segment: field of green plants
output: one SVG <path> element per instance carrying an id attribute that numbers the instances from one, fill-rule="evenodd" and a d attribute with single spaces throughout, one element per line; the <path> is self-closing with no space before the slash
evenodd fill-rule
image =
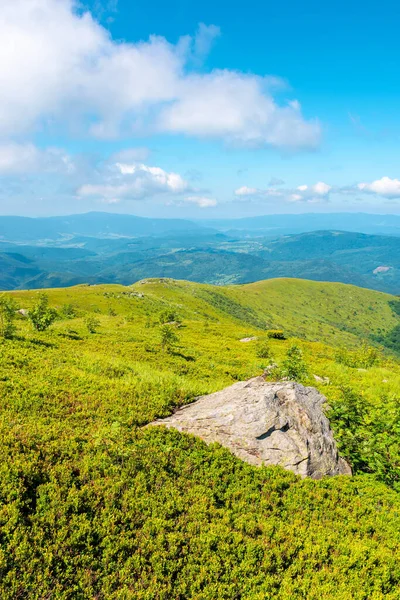
<path id="1" fill-rule="evenodd" d="M 132 286 L 102 285 L 47 290 L 45 297 L 35 291 L 7 293 L 0 298 L 0 572 L 0 597 L 6 599 L 128 599 L 159 600 L 274 599 L 397 600 L 400 596 L 400 364 L 398 357 L 399 300 L 389 295 L 351 286 L 282 279 L 224 288 L 172 280 L 146 280 Z M 243 463 L 222 447 L 170 430 L 142 427 L 156 418 L 169 415 L 175 407 L 243 379 L 258 375 L 273 362 L 270 379 L 290 375 L 321 390 L 328 400 L 326 408 L 342 455 L 351 463 L 355 476 L 303 481 L 279 468 L 255 468 Z"/>

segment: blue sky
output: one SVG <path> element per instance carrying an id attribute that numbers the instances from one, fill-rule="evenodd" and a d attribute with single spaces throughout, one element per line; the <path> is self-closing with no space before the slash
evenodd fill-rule
<path id="1" fill-rule="evenodd" d="M 149 216 L 206 218 L 294 212 L 328 212 L 343 211 L 400 213 L 399 118 L 400 81 L 398 75 L 400 44 L 398 33 L 400 5 L 390 2 L 319 2 L 313 1 L 268 3 L 252 0 L 237 5 L 222 1 L 137 3 L 126 0 L 90 0 L 79 5 L 71 0 L 2 0 L 0 15 L 0 88 L 0 213 L 5 214 L 47 215 L 104 210 Z"/>

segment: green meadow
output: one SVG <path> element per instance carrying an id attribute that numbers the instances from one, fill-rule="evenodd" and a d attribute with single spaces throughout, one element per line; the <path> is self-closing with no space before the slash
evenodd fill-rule
<path id="1" fill-rule="evenodd" d="M 28 316 L 17 314 L 13 336 L 0 340 L 0 597 L 6 599 L 197 599 L 280 599 L 393 600 L 400 598 L 400 301 L 395 296 L 342 284 L 280 279 L 239 286 L 222 287 L 156 278 L 125 287 L 111 284 L 46 290 L 50 308 L 57 310 L 57 319 L 44 331 L 35 330 Z M 208 446 L 196 438 L 160 428 L 142 427 L 156 418 L 170 415 L 174 408 L 238 381 L 259 375 L 274 362 L 269 378 L 281 378 L 289 348 L 299 347 L 303 366 L 300 382 L 317 387 L 327 397 L 326 409 L 342 455 L 351 463 L 354 474 L 319 481 L 301 480 L 280 468 L 255 468 L 243 463 L 217 444 Z M 7 292 L 18 308 L 32 311 L 41 293 L 35 291 Z"/>

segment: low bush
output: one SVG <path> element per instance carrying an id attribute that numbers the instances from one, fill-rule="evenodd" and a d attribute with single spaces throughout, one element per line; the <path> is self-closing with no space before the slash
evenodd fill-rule
<path id="1" fill-rule="evenodd" d="M 286 337 L 283 330 L 282 330 L 270 329 L 272 330 L 267 330 L 266 334 L 268 338 L 281 340 L 285 340 L 287 338 Z"/>

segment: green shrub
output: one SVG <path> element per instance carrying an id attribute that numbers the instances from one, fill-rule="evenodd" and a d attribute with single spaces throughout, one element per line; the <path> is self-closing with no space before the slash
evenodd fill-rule
<path id="1" fill-rule="evenodd" d="M 41 293 L 37 301 L 33 307 L 29 312 L 28 316 L 35 330 L 40 331 L 44 331 L 56 320 L 57 316 L 57 311 L 53 308 L 49 306 L 49 299 L 46 293 Z"/>
<path id="2" fill-rule="evenodd" d="M 366 400 L 362 393 L 358 393 L 349 386 L 341 386 L 339 397 L 330 402 L 327 411 L 341 455 L 349 461 L 355 474 L 364 472 L 369 473 L 374 473 L 376 477 L 400 492 L 400 444 L 399 440 L 400 404 L 399 400 L 390 403 L 389 399 L 382 396 L 376 405 Z"/>
<path id="3" fill-rule="evenodd" d="M 256 350 L 256 354 L 258 358 L 267 359 L 272 359 L 273 357 L 271 347 L 267 340 L 263 340 L 258 343 Z"/>
<path id="4" fill-rule="evenodd" d="M 303 358 L 303 354 L 301 348 L 295 344 L 290 346 L 286 353 L 286 356 L 282 364 L 281 372 L 282 376 L 287 378 L 290 380 L 301 381 L 307 378 L 308 374 L 308 369 L 306 364 Z"/>
<path id="5" fill-rule="evenodd" d="M 66 319 L 72 319 L 76 317 L 77 313 L 75 307 L 70 303 L 67 303 L 63 304 L 60 310 L 60 315 Z"/>
<path id="6" fill-rule="evenodd" d="M 345 348 L 341 348 L 335 352 L 335 359 L 337 363 L 354 368 L 370 368 L 378 363 L 380 355 L 378 350 L 364 343 L 355 351 L 351 351 Z"/>
<path id="7" fill-rule="evenodd" d="M 15 302 L 12 298 L 2 295 L 0 298 L 0 335 L 4 338 L 8 339 L 12 338 L 15 333 L 16 329 L 14 322 L 16 315 L 17 307 Z"/>
<path id="8" fill-rule="evenodd" d="M 180 319 L 178 315 L 175 311 L 171 309 L 167 309 L 160 314 L 159 320 L 160 324 L 165 324 L 173 322 L 179 323 Z"/>
<path id="9" fill-rule="evenodd" d="M 272 339 L 284 340 L 287 338 L 286 337 L 283 330 L 277 330 L 273 329 L 271 330 L 267 330 L 266 334 L 268 335 L 266 336 Z"/>
<path id="10" fill-rule="evenodd" d="M 89 333 L 94 334 L 100 326 L 100 322 L 97 318 L 92 315 L 90 315 L 86 317 L 85 322 L 86 327 Z"/>

